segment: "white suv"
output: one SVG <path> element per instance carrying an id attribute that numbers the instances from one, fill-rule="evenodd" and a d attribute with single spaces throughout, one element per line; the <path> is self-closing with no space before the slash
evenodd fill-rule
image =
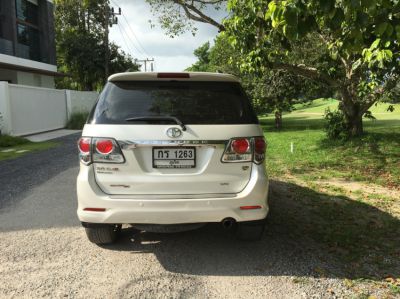
<path id="1" fill-rule="evenodd" d="M 136 73 L 117 73 L 110 77 L 87 121 L 78 144 L 80 155 L 80 170 L 77 180 L 78 216 L 86 230 L 89 241 L 98 244 L 113 243 L 122 224 L 184 224 L 220 222 L 227 228 L 235 229 L 240 239 L 259 239 L 262 235 L 268 210 L 268 180 L 264 164 L 266 145 L 257 117 L 237 78 L 231 75 L 214 73 Z"/>

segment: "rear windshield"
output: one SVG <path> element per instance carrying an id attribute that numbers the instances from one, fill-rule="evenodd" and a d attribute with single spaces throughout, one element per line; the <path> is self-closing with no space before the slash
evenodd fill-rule
<path id="1" fill-rule="evenodd" d="M 96 105 L 88 119 L 88 123 L 97 124 L 154 124 L 171 123 L 171 120 L 153 120 L 127 121 L 126 119 L 138 117 L 169 116 L 176 117 L 185 124 L 250 124 L 259 123 L 248 99 L 239 83 L 231 82 L 184 82 L 180 81 L 170 82 L 151 81 L 139 82 L 121 81 L 107 83 Z"/>

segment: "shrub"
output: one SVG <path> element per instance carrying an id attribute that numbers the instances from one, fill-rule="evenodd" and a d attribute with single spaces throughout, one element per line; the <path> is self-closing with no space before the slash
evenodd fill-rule
<path id="1" fill-rule="evenodd" d="M 348 139 L 349 135 L 348 136 L 347 124 L 343 112 L 339 110 L 331 111 L 329 108 L 325 110 L 325 114 L 324 117 L 326 121 L 325 126 L 325 131 L 327 135 L 328 139 L 335 139 L 344 140 Z"/>
<path id="2" fill-rule="evenodd" d="M 30 141 L 24 138 L 20 137 L 13 136 L 7 135 L 0 135 L 0 147 L 11 147 L 23 144 L 29 143 Z"/>
<path id="3" fill-rule="evenodd" d="M 69 121 L 67 123 L 66 128 L 69 129 L 82 130 L 84 125 L 85 124 L 88 117 L 89 112 L 74 112 L 70 117 Z"/>

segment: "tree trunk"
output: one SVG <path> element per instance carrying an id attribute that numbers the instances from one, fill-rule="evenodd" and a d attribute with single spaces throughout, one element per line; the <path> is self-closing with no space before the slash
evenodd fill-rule
<path id="1" fill-rule="evenodd" d="M 349 120 L 348 118 L 349 134 L 352 138 L 353 137 L 359 136 L 363 134 L 363 126 L 362 115 L 358 114 L 354 116 L 352 116 Z"/>
<path id="2" fill-rule="evenodd" d="M 342 93 L 342 100 L 338 108 L 344 113 L 345 119 L 348 127 L 348 133 L 350 137 L 355 137 L 359 136 L 363 134 L 363 124 L 362 117 L 365 112 L 363 108 L 361 107 L 360 103 L 356 102 L 354 97 L 352 97 L 350 93 L 346 90 L 342 90 L 341 95 Z"/>
<path id="3" fill-rule="evenodd" d="M 282 128 L 282 112 L 280 111 L 276 111 L 275 114 L 275 128 L 279 130 Z"/>

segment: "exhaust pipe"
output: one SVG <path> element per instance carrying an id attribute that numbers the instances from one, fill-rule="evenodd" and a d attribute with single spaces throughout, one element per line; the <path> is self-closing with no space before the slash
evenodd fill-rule
<path id="1" fill-rule="evenodd" d="M 236 223 L 235 219 L 231 218 L 227 218 L 223 219 L 221 223 L 223 228 L 227 230 L 231 229 L 235 224 Z"/>

